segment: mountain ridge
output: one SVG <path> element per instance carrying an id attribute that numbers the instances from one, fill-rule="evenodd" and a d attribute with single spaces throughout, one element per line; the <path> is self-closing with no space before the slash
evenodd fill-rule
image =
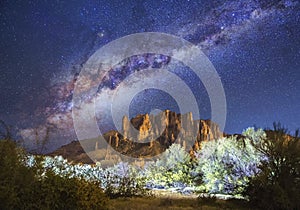
<path id="1" fill-rule="evenodd" d="M 140 114 L 130 119 L 126 116 L 123 117 L 122 122 L 122 127 L 121 131 L 112 130 L 103 134 L 101 143 L 101 138 L 97 138 L 80 141 L 74 141 L 61 147 L 53 152 L 49 153 L 50 156 L 60 155 L 69 160 L 78 163 L 78 162 L 91 164 L 97 162 L 105 165 L 106 164 L 120 161 L 116 153 L 135 158 L 146 158 L 155 156 L 165 151 L 168 147 L 174 143 L 177 143 L 181 145 L 192 154 L 192 151 L 199 150 L 201 141 L 207 141 L 219 138 L 226 135 L 222 132 L 221 132 L 218 125 L 210 120 L 193 120 L 192 113 L 178 114 L 169 110 L 165 110 L 157 115 Z M 103 146 L 103 137 L 107 141 Z"/>

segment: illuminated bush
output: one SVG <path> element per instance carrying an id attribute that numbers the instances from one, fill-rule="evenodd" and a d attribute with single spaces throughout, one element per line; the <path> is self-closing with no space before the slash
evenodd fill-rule
<path id="1" fill-rule="evenodd" d="M 148 185 L 150 187 L 181 187 L 192 184 L 191 169 L 191 162 L 189 154 L 178 144 L 172 144 L 170 148 L 166 150 L 158 160 L 149 164 L 145 166 L 145 177 L 147 177 Z"/>
<path id="2" fill-rule="evenodd" d="M 103 180 L 104 184 L 105 192 L 108 196 L 112 198 L 123 197 L 144 196 L 149 194 L 148 190 L 145 188 L 146 182 L 144 177 L 140 176 L 139 171 L 139 169 L 127 163 L 121 162 L 113 167 L 107 168 L 105 171 L 105 176 Z"/>
<path id="3" fill-rule="evenodd" d="M 82 178 L 86 180 L 91 181 L 103 180 L 105 175 L 105 170 L 101 168 L 102 167 L 98 165 L 80 164 L 72 164 L 70 163 L 61 156 L 58 156 L 52 157 L 47 156 L 43 158 L 42 162 L 42 166 L 44 170 L 50 170 L 54 172 L 55 174 L 72 178 L 74 177 L 78 178 Z M 29 159 L 31 159 L 31 163 L 29 165 L 33 163 L 36 157 L 33 156 Z"/>
<path id="4" fill-rule="evenodd" d="M 255 149 L 253 145 L 247 136 L 251 134 L 255 138 L 254 143 L 259 144 L 261 139 L 265 137 L 265 133 L 261 130 L 256 131 L 252 128 L 246 130 L 243 134 L 246 138 L 237 139 L 237 137 L 231 137 L 210 141 L 205 141 L 201 143 L 201 150 L 196 155 L 197 158 L 196 171 L 202 179 L 205 191 L 212 193 L 239 194 L 242 192 L 249 182 L 249 177 L 253 176 L 259 172 L 258 165 L 260 164 L 260 160 L 264 159 L 264 155 Z"/>

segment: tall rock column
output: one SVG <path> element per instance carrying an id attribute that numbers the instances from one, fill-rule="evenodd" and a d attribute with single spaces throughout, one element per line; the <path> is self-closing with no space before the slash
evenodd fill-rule
<path id="1" fill-rule="evenodd" d="M 122 120 L 122 129 L 124 138 L 126 138 L 130 137 L 130 122 L 127 116 L 125 115 Z"/>
<path id="2" fill-rule="evenodd" d="M 138 140 L 142 140 L 148 137 L 149 137 L 151 126 L 151 124 L 150 119 L 148 114 L 145 114 L 143 117 L 142 123 L 139 128 L 139 133 Z"/>

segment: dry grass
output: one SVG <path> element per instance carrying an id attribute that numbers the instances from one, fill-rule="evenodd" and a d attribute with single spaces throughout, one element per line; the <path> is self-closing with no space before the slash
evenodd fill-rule
<path id="1" fill-rule="evenodd" d="M 254 209 L 246 205 L 245 201 L 229 200 L 225 201 L 223 200 L 211 199 L 213 200 L 205 199 L 201 200 L 193 198 L 179 198 L 169 197 L 171 198 L 163 197 L 162 198 L 156 197 L 145 197 L 141 198 L 121 198 L 110 200 L 109 206 L 111 210 L 129 210 L 133 209 L 138 210 L 154 210 L 159 209 L 163 210 L 166 209 L 173 210 L 177 210 L 181 209 L 188 210 L 196 209 L 203 210 L 219 210 L 224 209 L 241 210 Z"/>

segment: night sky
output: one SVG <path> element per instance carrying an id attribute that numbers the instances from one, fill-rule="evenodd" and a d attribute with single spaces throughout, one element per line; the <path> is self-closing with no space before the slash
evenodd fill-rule
<path id="1" fill-rule="evenodd" d="M 292 131 L 300 127 L 300 1 L 271 1 L 267 0 L 233 1 L 147 1 L 62 1 L 56 0 L 50 1 L 2 0 L 0 4 L 0 102 L 0 119 L 11 125 L 16 136 L 23 137 L 26 147 L 33 147 L 33 138 L 35 129 L 43 136 L 47 127 L 51 127 L 50 144 L 46 147 L 49 151 L 76 139 L 72 121 L 72 94 L 76 78 L 91 55 L 104 45 L 114 40 L 130 34 L 144 32 L 163 32 L 183 38 L 198 46 L 208 57 L 214 66 L 223 84 L 227 103 L 227 118 L 224 132 L 229 133 L 241 133 L 245 128 L 255 125 L 262 128 L 271 127 L 274 121 L 280 122 Z M 147 90 L 137 95 L 131 103 L 130 115 L 132 117 L 139 113 L 150 112 L 155 109 L 170 109 L 178 112 L 176 102 L 166 93 L 155 90 Z M 204 86 L 183 66 L 176 72 L 187 84 L 195 95 L 203 119 L 210 118 L 210 104 Z M 99 84 L 99 95 L 103 91 L 114 91 L 124 78 L 108 77 Z M 161 56 L 157 68 L 168 64 L 168 57 Z M 145 55 L 135 58 L 139 61 L 145 59 Z M 118 69 L 112 69 L 111 75 L 115 75 Z"/>

